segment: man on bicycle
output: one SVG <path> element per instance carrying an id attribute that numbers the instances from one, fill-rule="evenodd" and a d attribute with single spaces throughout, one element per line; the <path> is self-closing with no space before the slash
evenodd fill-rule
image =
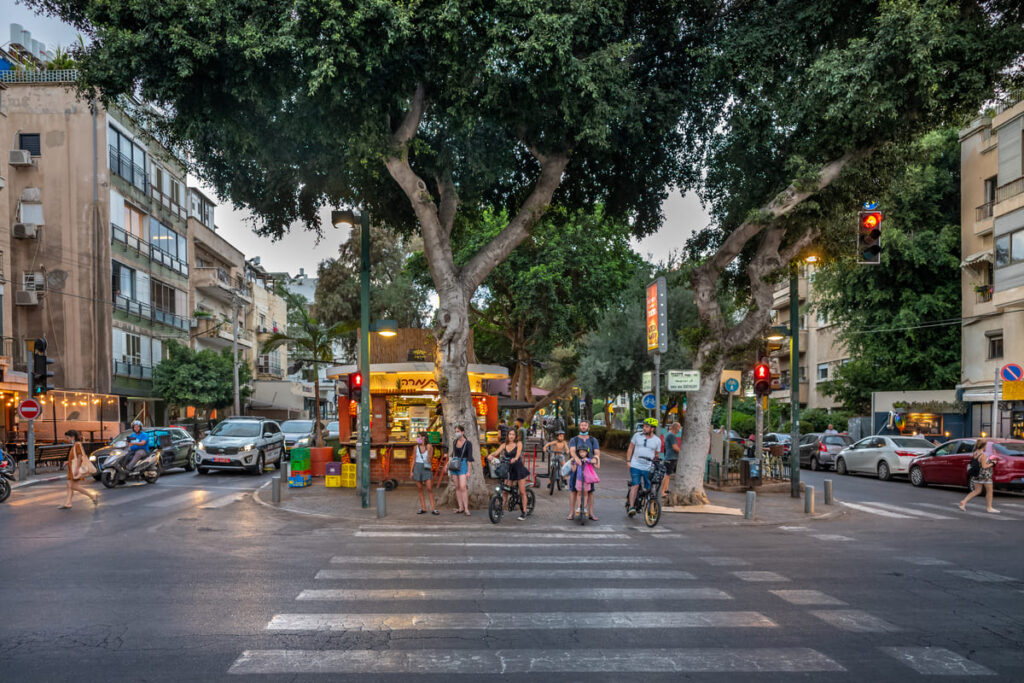
<path id="1" fill-rule="evenodd" d="M 600 452 L 598 440 L 589 434 L 589 421 L 582 419 L 579 423 L 579 434 L 571 439 L 569 443 L 569 452 L 571 459 L 571 465 L 572 473 L 570 479 L 570 516 L 566 519 L 573 520 L 577 512 L 576 502 L 577 502 L 576 477 L 583 478 L 583 471 L 584 457 L 590 457 L 592 462 L 599 463 Z M 587 491 L 585 483 L 581 488 L 580 494 L 587 496 L 586 505 L 590 519 L 597 521 L 593 513 L 593 493 L 594 487 L 593 483 Z M 579 452 L 586 450 L 586 454 Z"/>
<path id="2" fill-rule="evenodd" d="M 629 461 L 630 481 L 630 487 L 628 499 L 629 505 L 628 514 L 631 518 L 636 514 L 635 503 L 638 490 L 641 483 L 647 488 L 651 488 L 650 472 L 662 448 L 661 438 L 654 433 L 659 423 L 655 418 L 649 417 L 644 420 L 642 432 L 633 435 L 625 458 Z"/>

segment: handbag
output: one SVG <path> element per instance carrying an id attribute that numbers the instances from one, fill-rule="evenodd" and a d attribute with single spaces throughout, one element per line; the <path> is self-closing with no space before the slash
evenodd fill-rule
<path id="1" fill-rule="evenodd" d="M 565 463 L 562 467 L 560 471 L 561 476 L 566 477 L 570 475 L 572 470 L 572 465 L 571 461 Z"/>
<path id="2" fill-rule="evenodd" d="M 463 458 L 456 456 L 452 456 L 449 460 L 448 467 L 449 471 L 455 473 L 461 471 Z"/>
<path id="3" fill-rule="evenodd" d="M 72 478 L 77 480 L 92 476 L 96 474 L 97 470 L 95 466 L 85 455 L 84 450 L 81 445 L 76 443 L 73 448 L 75 451 L 75 456 L 72 461 Z"/>
<path id="4" fill-rule="evenodd" d="M 600 482 L 600 479 L 593 465 L 588 462 L 583 466 L 583 481 L 587 484 L 595 484 Z"/>

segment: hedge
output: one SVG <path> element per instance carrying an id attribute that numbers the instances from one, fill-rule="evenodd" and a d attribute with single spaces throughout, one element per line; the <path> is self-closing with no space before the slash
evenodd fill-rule
<path id="1" fill-rule="evenodd" d="M 603 426 L 591 426 L 589 430 L 589 434 L 597 439 L 601 447 L 616 450 L 624 451 L 628 448 L 632 433 L 628 431 L 611 429 Z M 578 429 L 574 426 L 566 429 L 567 438 L 571 438 L 578 434 Z"/>

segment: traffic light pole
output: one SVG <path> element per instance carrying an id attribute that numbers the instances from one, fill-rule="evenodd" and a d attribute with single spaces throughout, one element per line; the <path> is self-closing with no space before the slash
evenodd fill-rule
<path id="1" fill-rule="evenodd" d="M 35 475 L 35 448 L 34 425 L 34 420 L 29 420 L 27 426 L 26 441 L 28 464 L 28 471 L 30 475 Z M 29 397 L 34 397 L 33 368 L 29 368 L 27 382 L 28 380 L 28 393 Z"/>
<path id="2" fill-rule="evenodd" d="M 360 342 L 359 363 L 362 382 L 362 387 L 359 411 L 360 427 L 359 449 L 360 453 L 359 468 L 359 482 L 361 497 L 361 507 L 365 509 L 369 507 L 370 489 L 370 429 L 371 393 L 369 345 L 370 323 L 370 245 L 369 214 L 365 207 L 361 214 L 361 249 Z"/>
<path id="3" fill-rule="evenodd" d="M 793 265 L 790 277 L 790 339 L 791 345 L 790 360 L 792 387 L 790 392 L 791 404 L 791 432 L 790 455 L 791 497 L 800 498 L 800 491 L 799 442 L 800 438 L 799 419 L 799 405 L 801 378 L 800 364 L 799 333 L 800 329 L 798 288 L 799 270 L 798 265 Z"/>
<path id="4" fill-rule="evenodd" d="M 660 384 L 660 372 L 661 354 L 657 352 L 653 354 L 654 366 L 654 380 L 655 402 L 654 416 L 657 420 L 660 428 L 661 422 Z"/>

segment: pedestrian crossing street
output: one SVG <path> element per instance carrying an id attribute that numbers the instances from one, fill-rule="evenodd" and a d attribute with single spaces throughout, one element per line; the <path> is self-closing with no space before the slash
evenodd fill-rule
<path id="1" fill-rule="evenodd" d="M 822 591 L 799 588 L 784 573 L 749 569 L 747 560 L 729 556 L 668 528 L 659 537 L 611 526 L 504 528 L 458 524 L 418 535 L 409 527 L 379 524 L 351 530 L 329 529 L 331 548 L 295 587 L 293 606 L 271 616 L 256 644 L 269 646 L 242 650 L 227 673 L 275 678 L 307 674 L 378 676 L 503 675 L 565 680 L 564 675 L 729 673 L 751 678 L 776 674 L 855 672 L 864 661 L 880 659 L 892 670 L 908 674 L 974 676 L 996 673 L 958 652 L 940 647 L 921 647 L 910 628 L 895 615 L 870 613 Z M 857 637 L 856 646 L 824 650 L 816 633 L 825 628 Z M 684 568 L 656 552 L 668 540 L 691 551 Z M 792 635 L 797 623 L 808 636 L 801 642 Z"/>
<path id="2" fill-rule="evenodd" d="M 97 496 L 97 510 L 129 505 L 135 505 L 158 512 L 189 508 L 204 509 L 219 509 L 241 500 L 253 490 L 248 487 L 206 485 L 201 487 L 190 484 L 159 481 L 155 484 L 134 484 L 113 489 L 107 489 L 100 485 L 88 486 L 90 492 Z M 62 482 L 58 484 L 46 484 L 16 489 L 3 505 L 18 509 L 52 506 L 56 507 L 64 502 L 66 495 L 66 485 Z M 92 509 L 94 504 L 76 492 L 72 500 L 73 509 Z"/>
<path id="3" fill-rule="evenodd" d="M 979 517 L 996 521 L 1024 521 L 1024 504 L 997 499 L 993 506 L 1000 511 L 998 515 L 985 512 L 983 498 L 977 498 L 968 505 L 966 511 L 959 510 L 955 501 L 945 505 L 935 503 L 915 502 L 906 502 L 900 505 L 875 501 L 841 501 L 842 505 L 847 508 L 886 518 L 923 521 L 932 520 L 953 521 L 967 517 Z"/>

